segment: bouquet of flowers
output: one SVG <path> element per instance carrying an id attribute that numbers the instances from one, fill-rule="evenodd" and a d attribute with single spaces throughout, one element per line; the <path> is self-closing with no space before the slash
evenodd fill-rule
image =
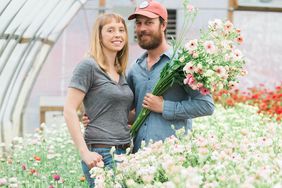
<path id="1" fill-rule="evenodd" d="M 243 42 L 240 30 L 235 28 L 229 20 L 224 22 L 216 18 L 214 21 L 209 21 L 208 28 L 206 31 L 201 31 L 201 35 L 199 39 L 191 40 L 184 45 L 177 41 L 173 42 L 174 54 L 170 62 L 168 62 L 161 72 L 160 78 L 153 90 L 152 94 L 159 96 L 163 94 L 172 84 L 177 83 L 190 86 L 193 90 L 199 90 L 204 95 L 222 89 L 231 90 L 238 82 L 238 76 L 247 74 L 243 68 L 245 61 L 240 50 L 235 47 Z M 132 126 L 131 131 L 133 137 L 135 136 L 138 130 L 150 112 L 148 109 L 143 108 Z M 188 15 L 189 16 L 194 18 L 196 10 L 192 6 L 187 4 Z M 180 37 L 179 41 L 182 41 L 183 38 Z"/>

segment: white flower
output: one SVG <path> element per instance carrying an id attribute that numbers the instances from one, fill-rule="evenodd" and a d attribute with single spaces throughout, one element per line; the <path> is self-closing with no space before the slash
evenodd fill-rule
<path id="1" fill-rule="evenodd" d="M 214 74 L 214 71 L 210 69 L 208 70 L 204 73 L 205 76 L 210 77 Z"/>
<path id="2" fill-rule="evenodd" d="M 182 55 L 179 59 L 179 60 L 182 64 L 185 60 L 185 57 L 183 56 Z"/>
<path id="3" fill-rule="evenodd" d="M 214 19 L 216 20 L 210 21 L 209 20 L 208 25 L 210 29 L 214 29 L 215 30 L 219 29 L 223 27 L 223 24 L 221 20 L 219 19 Z"/>
<path id="4" fill-rule="evenodd" d="M 12 177 L 11 178 L 10 177 L 8 181 L 10 182 L 8 183 L 17 183 L 18 181 L 16 177 Z"/>

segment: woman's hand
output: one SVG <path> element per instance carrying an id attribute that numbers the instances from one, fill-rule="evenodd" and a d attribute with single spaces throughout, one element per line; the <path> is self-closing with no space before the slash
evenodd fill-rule
<path id="1" fill-rule="evenodd" d="M 104 165 L 103 161 L 102 160 L 102 156 L 95 152 L 88 151 L 86 152 L 81 154 L 81 159 L 85 162 L 89 169 L 91 169 L 96 166 L 99 167 L 103 167 Z"/>
<path id="2" fill-rule="evenodd" d="M 161 113 L 163 112 L 163 97 L 161 96 L 156 96 L 150 93 L 147 93 L 144 98 L 142 106 L 147 109 L 149 109 L 149 110 L 154 112 Z"/>

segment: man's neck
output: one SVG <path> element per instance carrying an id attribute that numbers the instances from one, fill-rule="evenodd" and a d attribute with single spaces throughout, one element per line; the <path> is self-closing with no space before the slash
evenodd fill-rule
<path id="1" fill-rule="evenodd" d="M 158 61 L 161 55 L 162 54 L 169 49 L 169 44 L 168 46 L 167 42 L 163 42 L 160 46 L 154 49 L 149 50 L 147 51 L 148 55 L 147 61 L 148 69 L 149 71 L 153 65 Z"/>

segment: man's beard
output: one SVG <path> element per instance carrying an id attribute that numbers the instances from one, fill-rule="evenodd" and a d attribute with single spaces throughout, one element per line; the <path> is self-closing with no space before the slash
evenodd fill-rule
<path id="1" fill-rule="evenodd" d="M 141 32 L 140 34 L 137 34 L 138 43 L 141 48 L 146 50 L 150 50 L 155 49 L 160 46 L 160 45 L 162 42 L 162 34 L 160 29 L 158 32 L 159 33 L 153 34 L 149 34 L 145 32 Z M 142 39 L 141 39 L 143 35 L 151 36 L 151 40 L 149 41 L 142 41 Z"/>

